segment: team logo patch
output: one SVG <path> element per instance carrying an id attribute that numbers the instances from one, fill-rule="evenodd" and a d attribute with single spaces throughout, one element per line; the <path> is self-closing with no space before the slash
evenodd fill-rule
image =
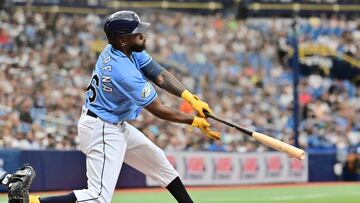
<path id="1" fill-rule="evenodd" d="M 141 93 L 142 98 L 145 98 L 149 96 L 151 92 L 151 84 L 150 83 L 146 83 L 143 90 L 142 91 L 142 95 Z"/>

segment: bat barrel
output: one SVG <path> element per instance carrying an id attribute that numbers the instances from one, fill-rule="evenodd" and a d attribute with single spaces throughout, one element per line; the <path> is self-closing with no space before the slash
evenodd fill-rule
<path id="1" fill-rule="evenodd" d="M 261 133 L 255 132 L 254 131 L 253 136 L 254 138 L 260 142 L 278 151 L 286 153 L 288 156 L 297 158 L 301 160 L 303 160 L 305 157 L 305 152 L 302 150 L 298 148 L 281 141 L 266 135 Z"/>

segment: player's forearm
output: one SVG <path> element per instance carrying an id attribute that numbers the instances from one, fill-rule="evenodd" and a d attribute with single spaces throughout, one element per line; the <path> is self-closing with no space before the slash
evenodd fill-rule
<path id="1" fill-rule="evenodd" d="M 178 123 L 191 124 L 193 120 L 193 116 L 188 115 L 174 110 L 168 107 L 166 107 L 161 110 L 153 113 L 153 115 L 154 115 L 159 118 L 164 120 L 168 120 L 169 121 Z"/>
<path id="2" fill-rule="evenodd" d="M 183 91 L 186 89 L 182 83 L 174 76 L 169 72 L 165 70 L 161 72 L 161 73 L 157 78 L 155 82 L 158 86 L 172 94 L 180 97 Z"/>
<path id="3" fill-rule="evenodd" d="M 161 119 L 170 121 L 178 123 L 191 124 L 192 124 L 194 117 L 175 110 L 169 107 L 164 105 L 161 103 L 159 98 L 156 98 L 152 103 L 144 108 L 157 117 Z"/>
<path id="4" fill-rule="evenodd" d="M 206 111 L 211 113 L 212 111 L 206 102 L 201 101 L 200 99 L 189 91 L 185 89 L 185 88 L 172 74 L 165 70 L 161 72 L 161 73 L 157 78 L 157 85 L 161 87 L 171 93 L 175 95 L 180 97 L 191 104 L 192 108 L 198 112 L 198 113 L 201 117 L 205 117 L 205 113 Z"/>

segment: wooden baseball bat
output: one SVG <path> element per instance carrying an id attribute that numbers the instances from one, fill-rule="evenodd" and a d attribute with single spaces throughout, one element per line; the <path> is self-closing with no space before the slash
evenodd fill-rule
<path id="1" fill-rule="evenodd" d="M 253 131 L 241 126 L 239 126 L 227 121 L 212 114 L 207 112 L 205 112 L 206 117 L 208 117 L 225 124 L 238 130 L 250 136 L 251 136 L 261 143 L 278 151 L 286 153 L 288 156 L 297 158 L 301 160 L 305 159 L 305 153 L 303 150 L 286 143 L 269 136 L 264 134 Z"/>

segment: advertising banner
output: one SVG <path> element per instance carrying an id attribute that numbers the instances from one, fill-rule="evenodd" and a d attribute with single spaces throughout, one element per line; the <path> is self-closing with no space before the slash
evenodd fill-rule
<path id="1" fill-rule="evenodd" d="M 166 154 L 171 164 L 175 167 L 183 181 L 187 185 L 225 185 L 248 184 L 275 183 L 300 182 L 308 182 L 308 160 L 307 156 L 304 160 L 292 159 L 282 153 L 277 152 L 257 153 L 251 153 L 241 154 L 235 153 L 191 152 L 172 152 L 168 151 Z M 146 178 L 146 182 L 148 186 L 154 186 L 158 184 L 149 178 Z"/>

